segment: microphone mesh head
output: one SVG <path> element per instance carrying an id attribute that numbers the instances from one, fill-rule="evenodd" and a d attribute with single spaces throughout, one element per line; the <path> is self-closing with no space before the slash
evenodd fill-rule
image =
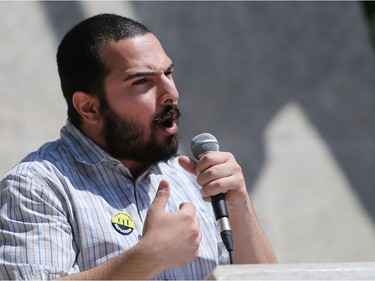
<path id="1" fill-rule="evenodd" d="M 219 151 L 219 144 L 216 138 L 212 135 L 208 133 L 203 133 L 194 137 L 191 142 L 191 146 L 190 148 L 193 155 L 198 160 L 200 156 L 208 152 L 213 151 Z"/>

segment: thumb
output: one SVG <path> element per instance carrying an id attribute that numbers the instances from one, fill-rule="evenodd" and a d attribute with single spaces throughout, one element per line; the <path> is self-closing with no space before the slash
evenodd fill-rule
<path id="1" fill-rule="evenodd" d="M 159 186 L 152 204 L 156 209 L 160 209 L 164 211 L 166 207 L 170 192 L 170 186 L 167 180 L 161 180 L 159 184 Z"/>
<path id="2" fill-rule="evenodd" d="M 193 160 L 186 156 L 180 156 L 178 160 L 179 163 L 181 167 L 187 171 L 192 174 L 197 175 L 196 168 L 196 162 Z"/>

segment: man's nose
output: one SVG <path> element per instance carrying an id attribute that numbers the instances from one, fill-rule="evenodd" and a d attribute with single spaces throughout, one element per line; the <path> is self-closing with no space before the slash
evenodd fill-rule
<path id="1" fill-rule="evenodd" d="M 174 82 L 172 78 L 164 75 L 162 75 L 160 79 L 158 87 L 159 95 L 160 98 L 159 101 L 162 105 L 172 104 L 176 104 L 178 100 L 179 96 L 179 94 L 177 90 Z"/>

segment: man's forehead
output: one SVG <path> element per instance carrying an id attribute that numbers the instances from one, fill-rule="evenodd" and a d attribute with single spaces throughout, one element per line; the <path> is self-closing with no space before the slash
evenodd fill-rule
<path id="1" fill-rule="evenodd" d="M 144 67 L 152 69 L 155 68 L 155 70 L 160 69 L 168 68 L 172 63 L 171 59 L 168 57 L 158 39 L 151 33 L 147 33 L 147 34 L 130 38 L 122 39 L 118 41 L 110 41 L 102 47 L 101 54 L 102 58 L 108 66 L 118 65 L 119 63 L 126 64 L 128 68 L 140 67 Z"/>

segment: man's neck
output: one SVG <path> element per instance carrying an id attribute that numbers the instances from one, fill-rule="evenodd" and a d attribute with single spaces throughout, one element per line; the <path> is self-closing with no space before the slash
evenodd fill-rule
<path id="1" fill-rule="evenodd" d="M 143 163 L 131 160 L 120 160 L 123 164 L 129 171 L 135 180 L 136 179 L 145 171 L 150 167 L 150 166 Z"/>

